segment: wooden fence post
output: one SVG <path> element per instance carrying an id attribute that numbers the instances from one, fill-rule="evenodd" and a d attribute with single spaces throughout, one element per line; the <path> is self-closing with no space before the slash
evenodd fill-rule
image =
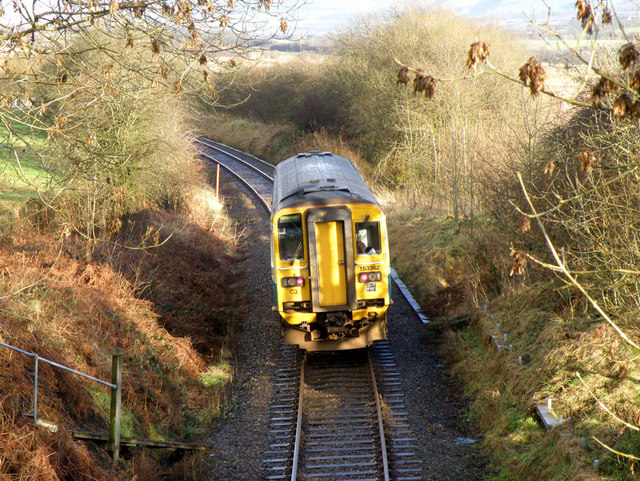
<path id="1" fill-rule="evenodd" d="M 107 444 L 107 450 L 111 452 L 114 463 L 118 461 L 119 457 L 120 441 L 121 403 L 122 371 L 122 355 L 118 350 L 112 357 L 112 378 L 111 383 L 117 386 L 112 388 L 111 397 L 110 419 L 109 436 Z"/>

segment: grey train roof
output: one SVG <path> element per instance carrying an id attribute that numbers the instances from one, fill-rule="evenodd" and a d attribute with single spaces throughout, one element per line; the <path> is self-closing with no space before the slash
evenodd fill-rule
<path id="1" fill-rule="evenodd" d="M 298 154 L 279 163 L 276 167 L 273 197 L 273 213 L 283 208 L 307 205 L 319 205 L 335 203 L 369 203 L 378 204 L 375 198 L 352 163 L 348 159 L 326 152 L 313 151 L 306 153 Z"/>

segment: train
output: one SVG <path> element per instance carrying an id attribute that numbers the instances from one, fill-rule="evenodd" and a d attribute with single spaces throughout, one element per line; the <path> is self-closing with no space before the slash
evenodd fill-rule
<path id="1" fill-rule="evenodd" d="M 285 343 L 309 351 L 331 351 L 363 348 L 387 337 L 387 310 L 391 302 L 390 263 L 386 217 L 374 196 L 351 161 L 329 152 L 311 151 L 302 153 L 282 161 L 276 165 L 272 202 L 270 245 L 271 251 L 271 266 L 275 305 L 281 319 Z"/>

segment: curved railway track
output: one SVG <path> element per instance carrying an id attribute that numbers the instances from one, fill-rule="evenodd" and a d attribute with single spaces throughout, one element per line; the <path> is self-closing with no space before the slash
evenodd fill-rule
<path id="1" fill-rule="evenodd" d="M 203 137 L 199 137 L 195 141 L 199 148 L 201 156 L 207 161 L 220 165 L 228 173 L 240 181 L 267 211 L 271 213 L 273 181 L 275 170 L 273 165 L 225 145 L 217 143 Z"/>
<path id="2" fill-rule="evenodd" d="M 421 462 L 417 457 L 415 442 L 407 418 L 400 378 L 387 340 L 375 343 L 372 348 L 352 351 L 302 353 L 294 346 L 283 345 L 275 382 L 275 399 L 271 406 L 270 436 L 269 447 L 264 456 L 265 478 L 270 480 L 385 481 L 416 481 L 423 480 Z M 270 213 L 274 166 L 240 151 L 200 137 L 197 141 L 201 154 L 207 161 L 218 164 L 243 184 L 266 210 Z"/>

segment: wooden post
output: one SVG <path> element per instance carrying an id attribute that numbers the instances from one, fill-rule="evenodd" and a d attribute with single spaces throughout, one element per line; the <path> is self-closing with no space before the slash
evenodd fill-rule
<path id="1" fill-rule="evenodd" d="M 216 171 L 216 199 L 219 199 L 219 192 L 220 174 L 220 164 L 217 164 Z"/>
<path id="2" fill-rule="evenodd" d="M 121 405 L 122 370 L 122 354 L 118 350 L 112 357 L 112 382 L 116 387 L 112 388 L 111 397 L 110 420 L 109 436 L 106 449 L 111 452 L 114 463 L 118 461 L 119 457 L 120 439 Z"/>

